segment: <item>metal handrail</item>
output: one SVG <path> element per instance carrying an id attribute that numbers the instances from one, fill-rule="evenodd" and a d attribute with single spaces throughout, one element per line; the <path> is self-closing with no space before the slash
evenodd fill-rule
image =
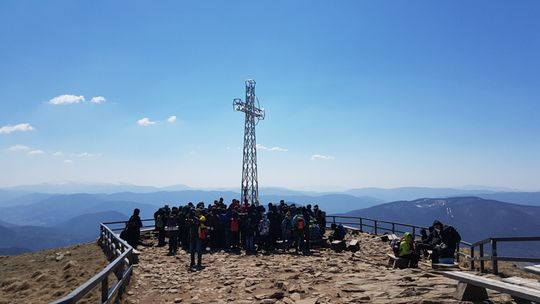
<path id="1" fill-rule="evenodd" d="M 404 233 L 409 231 L 404 231 L 396 229 L 398 226 L 412 228 L 411 231 L 413 235 L 416 235 L 417 230 L 426 229 L 426 227 L 403 223 L 374 219 L 370 218 L 349 216 L 335 215 L 330 215 L 325 218 L 332 218 L 331 222 L 337 224 L 358 225 L 361 232 L 364 231 L 363 227 L 373 228 L 374 234 L 378 234 L 379 230 L 386 231 L 394 233 Z M 338 221 L 335 219 L 353 219 L 357 222 L 350 222 Z M 388 227 L 380 226 L 381 223 L 391 225 L 391 228 Z M 372 222 L 368 224 L 365 221 Z"/>
<path id="2" fill-rule="evenodd" d="M 498 256 L 497 247 L 498 243 L 503 242 L 536 242 L 540 241 L 540 237 L 536 236 L 526 236 L 522 237 L 496 237 L 488 238 L 468 245 L 470 246 L 470 255 L 466 255 L 470 263 L 470 269 L 475 271 L 475 263 L 477 260 L 480 264 L 479 269 L 481 273 L 486 272 L 485 261 L 491 261 L 492 268 L 492 272 L 497 275 L 499 273 L 498 266 L 498 261 L 525 262 L 538 263 L 540 262 L 540 258 L 520 257 L 514 257 Z M 484 245 L 489 245 L 491 250 L 491 256 L 486 256 L 484 251 L 485 247 Z M 477 246 L 479 250 L 479 254 L 476 256 L 475 250 Z"/>
<path id="3" fill-rule="evenodd" d="M 525 236 L 521 237 L 493 237 L 472 243 L 463 240 L 459 242 L 456 258 L 459 263 L 460 257 L 465 257 L 470 263 L 470 269 L 475 270 L 475 261 L 480 261 L 480 271 L 485 273 L 485 261 L 491 261 L 493 273 L 498 275 L 498 261 L 526 262 L 539 263 L 540 258 L 497 256 L 497 243 L 502 242 L 523 242 L 540 241 L 540 237 L 534 236 Z M 412 228 L 412 234 L 416 235 L 416 229 L 427 229 L 426 227 L 389 221 L 360 217 L 335 215 L 325 216 L 331 219 L 331 223 L 347 225 L 353 225 L 358 226 L 360 232 L 364 232 L 364 227 L 373 228 L 373 233 L 377 235 L 379 231 L 390 231 L 393 233 L 404 233 L 409 231 L 402 231 L 395 228 L 399 226 Z M 491 244 L 491 256 L 484 256 L 484 245 Z M 470 249 L 468 254 L 459 250 L 461 245 Z M 479 246 L 479 257 L 475 256 L 475 248 Z M 389 224 L 391 228 L 379 226 L 380 223 Z M 371 222 L 370 224 L 363 223 L 366 221 Z M 345 219 L 345 221 L 338 219 Z M 348 228 L 354 228 L 349 226 Z"/>
<path id="4" fill-rule="evenodd" d="M 86 295 L 98 285 L 101 285 L 101 303 L 108 303 L 112 302 L 120 295 L 131 276 L 133 269 L 133 248 L 116 234 L 105 224 L 122 223 L 126 222 L 112 222 L 110 223 L 104 223 L 100 224 L 100 242 L 104 251 L 109 258 L 114 259 L 105 268 L 86 282 L 74 290 L 66 296 L 50 303 L 57 304 L 67 304 L 75 303 Z M 117 281 L 109 288 L 109 275 L 113 273 L 116 275 Z"/>

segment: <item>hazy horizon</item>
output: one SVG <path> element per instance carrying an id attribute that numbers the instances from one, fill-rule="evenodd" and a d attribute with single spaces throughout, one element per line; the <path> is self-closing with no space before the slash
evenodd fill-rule
<path id="1" fill-rule="evenodd" d="M 296 191 L 302 191 L 326 193 L 329 192 L 344 192 L 348 190 L 359 189 L 379 189 L 388 190 L 404 188 L 416 188 L 439 189 L 453 189 L 466 191 L 469 190 L 480 190 L 500 192 L 540 192 L 540 189 L 523 189 L 482 185 L 466 185 L 446 186 L 434 187 L 418 185 L 408 185 L 396 187 L 362 186 L 349 188 L 325 186 L 311 186 L 294 188 L 282 185 L 262 185 L 259 189 L 282 189 Z M 235 191 L 240 192 L 240 187 L 238 186 L 195 187 L 188 184 L 175 184 L 161 185 L 135 184 L 120 182 L 107 183 L 84 181 L 86 182 L 68 181 L 61 182 L 47 182 L 35 184 L 24 184 L 4 186 L 0 186 L 0 189 L 13 189 L 27 187 L 52 186 L 52 187 L 71 186 L 115 186 L 120 187 L 125 186 L 130 187 L 150 187 L 158 190 L 177 187 L 187 187 L 186 190 L 212 190 Z"/>
<path id="2" fill-rule="evenodd" d="M 257 125 L 259 187 L 279 186 L 294 189 L 346 189 L 370 187 L 394 188 L 408 186 L 453 188 L 473 185 L 534 191 L 540 189 L 540 35 L 540 2 L 524 1 L 509 5 L 504 1 L 460 1 L 393 3 L 346 1 L 335 3 L 325 1 L 256 3 L 236 2 L 173 2 L 134 4 L 121 1 L 84 3 L 63 0 L 51 2 L 33 1 L 1 1 L 0 6 L 0 67 L 0 187 L 68 181 L 115 183 L 158 186 L 184 184 L 199 188 L 234 188 L 240 186 L 244 121 L 244 114 L 232 111 L 233 98 L 245 98 L 244 80 L 255 79 L 258 98 L 267 118 Z"/>

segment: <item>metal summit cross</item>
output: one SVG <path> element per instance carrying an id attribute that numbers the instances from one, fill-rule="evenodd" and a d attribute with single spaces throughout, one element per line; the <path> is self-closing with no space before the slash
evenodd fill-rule
<path id="1" fill-rule="evenodd" d="M 238 98 L 233 100 L 233 107 L 235 111 L 245 112 L 245 125 L 244 138 L 243 157 L 242 174 L 241 197 L 242 202 L 247 200 L 250 204 L 254 204 L 258 203 L 258 191 L 257 168 L 257 152 L 255 128 L 257 123 L 265 118 L 265 110 L 260 108 L 258 100 L 255 94 L 255 81 L 251 79 L 245 80 L 246 88 L 246 95 L 245 102 Z M 255 106 L 255 102 L 257 102 L 257 106 Z"/>

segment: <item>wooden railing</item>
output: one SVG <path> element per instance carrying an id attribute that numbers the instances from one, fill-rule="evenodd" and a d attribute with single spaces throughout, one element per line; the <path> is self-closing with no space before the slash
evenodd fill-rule
<path id="1" fill-rule="evenodd" d="M 501 242 L 540 242 L 540 237 L 500 237 L 498 238 L 490 238 L 474 243 L 467 242 L 462 240 L 458 245 L 458 249 L 456 253 L 456 261 L 459 262 L 461 257 L 470 262 L 470 269 L 475 271 L 475 262 L 480 262 L 480 272 L 485 272 L 485 261 L 491 261 L 493 274 L 498 274 L 498 261 L 526 262 L 535 263 L 540 263 L 540 258 L 526 257 L 516 257 L 498 256 L 497 249 L 497 244 Z M 394 234 L 402 234 L 406 232 L 410 232 L 414 235 L 422 229 L 428 229 L 425 227 L 395 222 L 360 217 L 331 215 L 326 217 L 328 223 L 342 224 L 348 228 L 357 229 L 361 232 L 367 232 L 375 234 L 380 234 L 381 231 L 390 232 Z M 486 256 L 486 245 L 489 246 L 491 255 Z M 458 250 L 461 248 L 466 248 L 470 251 Z M 475 248 L 479 248 L 477 256 Z M 366 231 L 364 227 L 368 228 L 369 231 Z"/>
<path id="2" fill-rule="evenodd" d="M 370 233 L 377 234 L 382 231 L 394 233 L 402 233 L 409 232 L 415 235 L 422 229 L 428 229 L 425 227 L 395 222 L 381 220 L 361 217 L 345 216 L 331 215 L 326 217 L 328 225 L 332 223 L 341 224 L 345 226 L 349 226 L 352 228 L 357 228 L 361 232 L 366 232 L 364 228 L 370 228 Z"/>
<path id="3" fill-rule="evenodd" d="M 93 277 L 66 296 L 58 300 L 51 302 L 55 304 L 67 304 L 75 303 L 84 297 L 95 288 L 99 285 L 101 286 L 101 299 L 100 303 L 114 303 L 117 298 L 122 292 L 129 280 L 133 270 L 133 260 L 134 258 L 133 249 L 128 243 L 123 240 L 108 227 L 107 224 L 114 224 L 119 222 L 105 223 L 100 224 L 100 235 L 99 242 L 108 258 L 112 260 L 106 267 Z M 109 280 L 110 274 L 114 274 L 116 280 L 110 287 Z"/>
<path id="4" fill-rule="evenodd" d="M 498 267 L 498 261 L 525 262 L 540 263 L 540 258 L 522 257 L 515 257 L 499 256 L 498 254 L 497 247 L 498 243 L 505 242 L 540 242 L 540 237 L 502 237 L 498 238 L 490 238 L 470 244 L 469 242 L 470 253 L 467 258 L 470 262 L 470 269 L 475 271 L 475 262 L 479 261 L 480 265 L 480 272 L 486 272 L 485 265 L 485 261 L 491 261 L 492 271 L 496 276 L 499 272 Z M 485 251 L 487 245 L 490 250 L 490 255 L 487 256 Z M 478 255 L 477 257 L 475 247 L 479 247 Z"/>

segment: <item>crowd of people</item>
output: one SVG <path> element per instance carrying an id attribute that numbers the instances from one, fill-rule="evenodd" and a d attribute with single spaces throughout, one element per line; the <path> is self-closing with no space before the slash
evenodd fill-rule
<path id="1" fill-rule="evenodd" d="M 157 247 L 168 246 L 168 255 L 175 255 L 180 247 L 191 254 L 190 270 L 202 269 L 202 255 L 206 250 L 215 251 L 239 252 L 244 249 L 247 254 L 256 254 L 257 252 L 270 253 L 276 250 L 288 252 L 293 248 L 295 253 L 310 254 L 310 243 L 322 240 L 326 227 L 326 214 L 316 205 L 297 206 L 293 204 L 287 204 L 283 200 L 278 204 L 269 203 L 267 207 L 257 204 L 250 204 L 246 201 L 242 204 L 234 198 L 228 206 L 221 198 L 206 206 L 203 201 L 195 205 L 191 202 L 185 206 L 171 207 L 167 205 L 154 212 L 155 229 L 157 233 Z M 421 229 L 421 240 L 416 240 L 414 235 L 407 233 L 390 243 L 396 257 L 407 259 L 409 267 L 417 267 L 420 258 L 429 256 L 433 263 L 453 263 L 453 259 L 461 237 L 454 227 L 445 225 L 436 220 L 428 230 Z M 139 209 L 135 209 L 124 230 L 122 237 L 134 248 L 141 244 L 140 237 L 141 222 Z M 344 240 L 347 231 L 342 225 L 333 223 L 331 240 Z"/>
<path id="2" fill-rule="evenodd" d="M 421 230 L 421 239 L 417 241 L 414 240 L 414 236 L 407 232 L 399 239 L 397 239 L 390 244 L 394 252 L 396 257 L 408 259 L 408 267 L 417 267 L 419 261 L 422 256 L 425 258 L 431 258 L 432 263 L 453 264 L 455 254 L 461 240 L 461 236 L 453 226 L 447 225 L 443 225 L 440 221 L 435 220 L 432 225 L 428 228 L 429 232 L 424 229 Z"/>
<path id="3" fill-rule="evenodd" d="M 247 254 L 255 254 L 259 252 L 270 253 L 275 250 L 281 250 L 287 252 L 294 248 L 295 253 L 310 254 L 310 242 L 322 239 L 326 225 L 326 214 L 316 205 L 298 206 L 294 204 L 287 204 L 283 200 L 278 204 L 269 203 L 267 207 L 258 204 L 242 203 L 234 198 L 228 206 L 221 198 L 206 206 L 203 201 L 195 205 L 191 202 L 185 206 L 171 207 L 167 205 L 159 209 L 154 213 L 155 227 L 157 231 L 158 247 L 166 246 L 168 241 L 168 255 L 175 255 L 180 247 L 191 253 L 191 268 L 198 269 L 202 267 L 202 253 L 208 248 L 212 251 L 230 251 L 239 252 L 244 249 Z M 128 227 L 142 227 L 138 213 L 128 220 Z M 126 240 L 135 248 L 139 243 L 137 234 L 128 234 Z"/>

